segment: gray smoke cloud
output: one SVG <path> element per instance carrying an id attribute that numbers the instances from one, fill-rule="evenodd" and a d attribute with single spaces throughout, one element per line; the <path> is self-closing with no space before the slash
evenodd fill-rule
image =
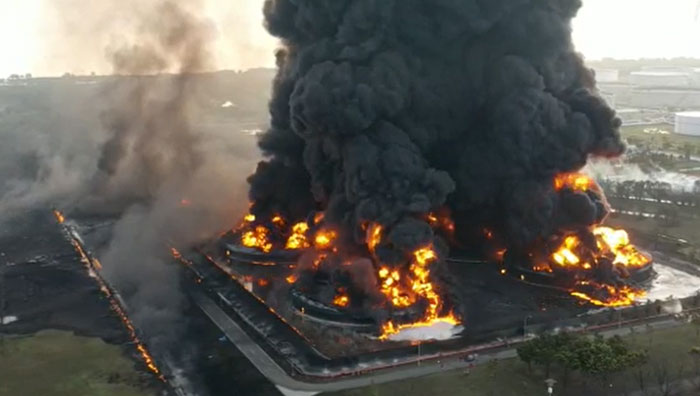
<path id="1" fill-rule="evenodd" d="M 199 15 L 198 2 L 183 5 L 179 3 L 165 1 L 141 14 L 142 25 L 135 37 L 137 41 L 108 49 L 108 56 L 114 68 L 114 74 L 130 76 L 115 81 L 105 92 L 106 109 L 102 112 L 101 120 L 109 138 L 101 149 L 92 195 L 127 205 L 133 201 L 153 199 L 162 183 L 175 175 L 187 180 L 202 163 L 198 137 L 192 129 L 192 118 L 198 109 L 198 93 L 193 81 L 197 73 L 211 68 L 211 56 L 208 45 L 214 34 L 212 25 Z M 105 203 L 98 199 L 97 206 L 104 207 Z M 163 75 L 174 69 L 178 74 Z"/>
<path id="2" fill-rule="evenodd" d="M 116 219 L 108 245 L 96 253 L 104 267 L 104 275 L 125 298 L 135 323 L 146 331 L 150 343 L 167 342 L 181 326 L 183 297 L 179 288 L 178 269 L 169 255 L 169 246 L 175 246 L 183 250 L 224 230 L 247 209 L 245 178 L 259 159 L 253 136 L 238 136 L 206 123 L 206 116 L 220 112 L 220 102 L 207 89 L 224 77 L 200 74 L 216 67 L 211 50 L 217 31 L 205 15 L 205 4 L 198 0 L 179 1 L 159 0 L 125 6 L 115 3 L 98 2 L 87 7 L 81 17 L 91 22 L 109 19 L 109 15 L 129 16 L 124 31 L 106 33 L 93 26 L 93 35 L 83 35 L 84 40 L 109 36 L 102 49 L 116 76 L 102 78 L 82 77 L 49 82 L 33 82 L 29 87 L 0 91 L 0 112 L 6 117 L 0 125 L 3 143 L 0 148 L 0 219 L 12 210 L 57 207 L 72 216 L 89 221 L 91 217 Z M 18 104 L 4 108 L 6 94 Z M 75 6 L 57 10 L 73 15 Z"/>
<path id="3" fill-rule="evenodd" d="M 235 173 L 237 163 L 217 162 L 216 154 L 207 152 L 201 139 L 201 132 L 195 122 L 204 102 L 195 84 L 200 72 L 213 68 L 210 47 L 214 34 L 213 26 L 203 15 L 203 4 L 198 1 L 181 2 L 163 1 L 151 8 L 147 6 L 138 16 L 142 23 L 134 42 L 111 47 L 108 52 L 115 74 L 128 76 L 117 79 L 104 93 L 106 106 L 100 117 L 108 138 L 101 148 L 96 171 L 85 199 L 79 206 L 82 210 L 100 213 L 106 210 L 115 210 L 123 215 L 115 225 L 109 247 L 100 254 L 107 276 L 127 300 L 135 321 L 152 335 L 151 343 L 172 341 L 184 321 L 181 314 L 183 296 L 179 289 L 178 269 L 172 263 L 168 247 L 188 247 L 226 228 L 227 220 L 235 217 L 236 204 L 223 200 L 232 196 L 231 187 L 241 187 L 216 169 L 222 168 Z"/>
<path id="4" fill-rule="evenodd" d="M 532 0 L 385 0 L 267 0 L 264 8 L 268 30 L 285 44 L 278 56 L 279 70 L 270 107 L 272 125 L 259 143 L 268 158 L 249 179 L 253 212 L 264 217 L 278 211 L 292 218 L 301 218 L 314 209 L 326 209 L 326 220 L 341 229 L 348 251 L 364 249 L 363 225 L 373 222 L 386 226 L 387 234 L 377 252 L 382 262 L 397 265 L 409 262 L 411 250 L 430 244 L 445 246 L 424 218 L 428 212 L 449 208 L 458 230 L 453 244 L 477 249 L 484 244 L 484 227 L 490 229 L 511 250 L 524 250 L 563 229 L 584 229 L 607 215 L 597 193 L 557 192 L 552 185 L 555 174 L 580 170 L 591 156 L 617 157 L 625 150 L 619 134 L 620 121 L 597 93 L 594 77 L 572 45 L 571 21 L 581 6 L 581 0 L 536 1 Z"/>

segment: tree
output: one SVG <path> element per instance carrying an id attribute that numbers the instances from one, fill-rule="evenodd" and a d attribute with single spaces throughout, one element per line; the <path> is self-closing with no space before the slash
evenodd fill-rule
<path id="1" fill-rule="evenodd" d="M 635 351 L 631 350 L 621 337 L 616 336 L 607 340 L 600 336 L 590 339 L 586 339 L 577 344 L 576 352 L 575 352 L 579 370 L 585 374 L 592 375 L 598 378 L 602 384 L 606 383 L 610 375 L 642 364 L 646 361 L 647 357 L 645 352 Z"/>
<path id="2" fill-rule="evenodd" d="M 567 364 L 570 360 L 569 351 L 578 338 L 572 334 L 566 333 L 561 333 L 556 335 L 544 334 L 524 344 L 517 348 L 517 352 L 519 357 L 523 362 L 527 363 L 530 370 L 532 363 L 542 366 L 545 370 L 545 375 L 550 377 L 552 364 L 559 363 L 563 365 Z"/>
<path id="3" fill-rule="evenodd" d="M 580 365 L 577 353 L 578 347 L 577 345 L 582 341 L 580 336 L 572 336 L 560 343 L 560 347 L 557 352 L 555 358 L 558 364 L 563 368 L 562 379 L 562 385 L 565 390 L 567 387 L 570 372 L 575 371 L 580 369 Z"/>
<path id="4" fill-rule="evenodd" d="M 693 146 L 692 145 L 688 143 L 684 143 L 683 148 L 683 154 L 684 158 L 686 161 L 690 161 L 691 159 L 692 154 L 693 150 Z"/>
<path id="5" fill-rule="evenodd" d="M 534 362 L 536 354 L 536 348 L 533 342 L 531 341 L 526 343 L 525 343 L 518 347 L 516 351 L 521 361 L 525 362 L 528 366 L 528 369 L 531 373 L 532 369 L 532 363 Z"/>
<path id="6" fill-rule="evenodd" d="M 595 376 L 603 383 L 608 379 L 609 375 L 629 368 L 638 366 L 646 361 L 646 353 L 632 350 L 619 336 L 608 339 L 598 336 L 591 338 L 568 333 L 561 333 L 556 335 L 545 334 L 518 347 L 517 352 L 520 359 L 531 367 L 532 363 L 543 366 L 545 374 L 549 378 L 552 365 L 555 364 L 563 369 L 562 380 L 565 389 L 570 373 L 576 371 Z"/>

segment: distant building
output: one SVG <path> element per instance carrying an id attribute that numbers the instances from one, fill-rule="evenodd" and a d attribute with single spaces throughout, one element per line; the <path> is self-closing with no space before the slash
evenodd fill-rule
<path id="1" fill-rule="evenodd" d="M 672 87 L 676 88 L 681 87 L 688 87 L 692 86 L 692 81 L 691 72 L 683 71 L 659 70 L 647 70 L 643 71 L 631 72 L 629 80 L 630 84 L 639 87 Z"/>
<path id="2" fill-rule="evenodd" d="M 692 112 L 684 112 L 676 113 L 675 118 L 675 133 L 683 135 L 696 136 L 700 137 L 700 111 L 694 111 Z"/>
<path id="3" fill-rule="evenodd" d="M 620 74 L 619 70 L 615 69 L 594 69 L 597 83 L 615 83 L 619 82 L 620 78 Z"/>

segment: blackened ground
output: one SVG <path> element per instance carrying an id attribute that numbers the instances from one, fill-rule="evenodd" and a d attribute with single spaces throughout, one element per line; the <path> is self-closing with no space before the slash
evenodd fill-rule
<path id="1" fill-rule="evenodd" d="M 86 271 L 73 247 L 63 234 L 51 211 L 46 209 L 0 216 L 0 317 L 16 316 L 18 321 L 0 327 L 0 332 L 8 334 L 30 334 L 43 329 L 58 329 L 72 331 L 81 335 L 101 338 L 108 342 L 125 346 L 125 352 L 133 355 L 133 347 L 122 323 L 111 311 L 108 302 Z M 187 329 L 181 342 L 173 344 L 170 351 L 158 351 L 184 360 L 185 376 L 197 384 L 198 395 L 214 396 L 225 395 L 255 396 L 280 395 L 275 387 L 251 364 L 194 305 L 186 309 Z M 110 222 L 102 219 L 99 225 L 91 227 L 109 235 Z M 135 365 L 142 369 L 142 362 L 135 357 Z M 148 334 L 148 329 L 142 329 L 144 334 Z M 143 369 L 144 376 L 151 375 Z"/>
<path id="2" fill-rule="evenodd" d="M 0 329 L 4 333 L 26 334 L 45 329 L 69 330 L 85 336 L 99 337 L 113 343 L 122 343 L 128 341 L 128 336 L 120 320 L 112 314 L 108 303 L 94 281 L 88 275 L 73 247 L 64 236 L 50 210 L 38 210 L 12 214 L 12 218 L 4 214 L 0 220 L 0 316 L 16 316 L 18 320 Z"/>
<path id="3" fill-rule="evenodd" d="M 194 350 L 193 355 L 181 357 L 188 359 L 191 367 L 188 377 L 197 384 L 196 388 L 205 390 L 207 395 L 216 396 L 232 395 L 241 396 L 276 396 L 281 394 L 276 387 L 261 374 L 247 359 L 212 323 L 197 307 L 192 306 L 185 312 L 189 322 L 186 336 L 182 343 L 191 347 L 183 349 L 181 344 L 176 347 L 181 350 Z"/>
<path id="4" fill-rule="evenodd" d="M 466 336 L 479 339 L 491 333 L 509 329 L 519 333 L 525 330 L 523 326 L 537 326 L 572 318 L 589 310 L 590 306 L 583 305 L 565 292 L 557 290 L 529 285 L 508 275 L 501 275 L 499 266 L 495 263 L 473 264 L 450 263 L 450 268 L 453 275 L 459 279 L 459 286 L 455 292 L 466 323 Z M 506 336 L 517 335 L 504 332 Z"/>
<path id="5" fill-rule="evenodd" d="M 172 364 L 182 371 L 182 375 L 192 384 L 191 390 L 198 396 L 257 396 L 280 395 L 279 391 L 240 352 L 208 318 L 197 306 L 185 297 L 182 320 L 178 325 L 182 325 L 182 331 L 176 331 L 178 341 L 164 345 L 160 343 L 157 349 L 150 348 L 156 359 L 168 357 Z M 89 251 L 94 252 L 104 251 L 113 235 L 113 230 L 116 223 L 114 218 L 79 216 L 72 214 L 68 217 L 77 224 L 75 226 Z M 143 338 L 147 341 L 150 334 L 148 327 L 140 328 Z M 185 286 L 173 285 L 173 290 L 186 290 Z M 185 270 L 177 263 L 173 262 L 174 267 Z M 182 282 L 193 282 L 189 277 Z"/>

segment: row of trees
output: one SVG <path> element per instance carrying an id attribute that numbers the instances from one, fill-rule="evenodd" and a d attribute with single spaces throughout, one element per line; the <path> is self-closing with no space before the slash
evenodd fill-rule
<path id="1" fill-rule="evenodd" d="M 603 382 L 607 381 L 610 375 L 633 367 L 639 366 L 646 362 L 647 356 L 646 352 L 632 349 L 618 336 L 607 339 L 599 336 L 593 337 L 587 337 L 566 333 L 554 335 L 544 334 L 518 347 L 517 352 L 520 359 L 527 364 L 531 371 L 533 364 L 541 366 L 544 370 L 546 376 L 550 378 L 552 366 L 562 370 L 564 387 L 567 382 L 570 373 L 576 371 L 586 375 L 591 375 Z"/>
<path id="2" fill-rule="evenodd" d="M 600 184 L 607 194 L 618 198 L 634 200 L 650 200 L 656 202 L 671 202 L 678 205 L 687 206 L 700 206 L 700 181 L 695 182 L 691 190 L 687 191 L 678 191 L 674 190 L 671 184 L 666 182 L 650 181 L 638 181 L 630 180 L 619 182 L 608 180 L 603 180 Z"/>

